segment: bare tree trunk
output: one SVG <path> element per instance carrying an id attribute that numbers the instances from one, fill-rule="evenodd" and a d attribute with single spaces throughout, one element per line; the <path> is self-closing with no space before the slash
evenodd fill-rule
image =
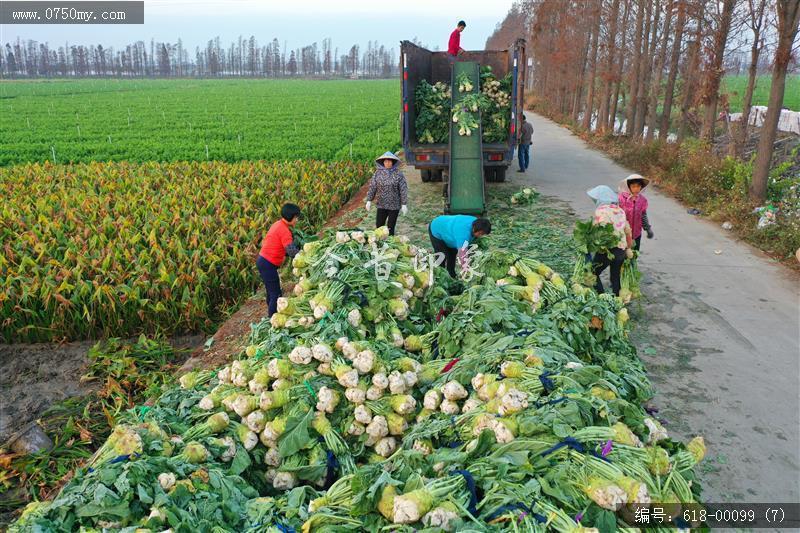
<path id="1" fill-rule="evenodd" d="M 645 141 L 650 142 L 653 140 L 655 132 L 657 119 L 657 108 L 663 72 L 665 66 L 668 48 L 668 40 L 671 27 L 671 16 L 675 0 L 669 0 L 666 7 L 664 24 L 657 64 L 655 67 L 655 74 L 651 89 L 647 130 Z"/>
<path id="2" fill-rule="evenodd" d="M 694 80 L 699 66 L 700 50 L 702 35 L 702 25 L 704 14 L 703 4 L 702 3 L 696 17 L 696 27 L 694 36 L 694 40 L 689 42 L 687 51 L 689 58 L 683 85 L 681 103 L 681 121 L 678 136 L 678 143 L 682 142 L 688 132 L 689 127 L 688 120 L 688 115 L 691 104 L 695 86 Z"/>
<path id="3" fill-rule="evenodd" d="M 644 47 L 640 63 L 639 76 L 639 80 L 637 84 L 636 103 L 634 114 L 634 125 L 633 136 L 637 139 L 641 139 L 644 126 L 644 120 L 647 104 L 647 90 L 649 81 L 649 77 L 652 67 L 652 58 L 655 46 L 659 15 L 660 13 L 659 8 L 660 0 L 655 0 L 655 5 L 653 0 L 646 0 L 646 23 L 644 31 Z M 656 17 L 652 18 L 652 13 L 654 6 L 656 10 Z"/>
<path id="4" fill-rule="evenodd" d="M 614 132 L 619 101 L 620 93 L 622 90 L 622 78 L 625 61 L 625 52 L 627 41 L 627 31 L 622 31 L 622 36 L 620 50 L 622 52 L 618 55 L 616 77 L 615 75 L 616 84 L 614 96 L 612 102 L 612 107 L 609 118 L 609 124 L 608 128 Z M 630 0 L 626 0 L 622 27 L 623 29 L 627 27 L 630 15 L 630 8 L 632 4 Z M 623 96 L 624 99 L 624 91 Z"/>
<path id="5" fill-rule="evenodd" d="M 606 41 L 606 52 L 607 56 L 606 61 L 605 71 L 603 75 L 603 91 L 601 96 L 600 103 L 596 125 L 597 129 L 600 133 L 604 133 L 607 128 L 609 110 L 612 87 L 612 81 L 616 51 L 616 42 L 620 0 L 613 0 L 610 18 L 610 27 Z"/>
<path id="6" fill-rule="evenodd" d="M 659 130 L 659 138 L 664 140 L 668 137 L 671 118 L 672 104 L 674 96 L 674 89 L 678 72 L 678 64 L 686 18 L 686 0 L 677 0 L 678 4 L 678 12 L 676 24 L 676 30 L 674 43 L 670 60 L 670 69 L 665 91 L 665 95 L 664 102 Z"/>
<path id="7" fill-rule="evenodd" d="M 583 129 L 588 130 L 591 128 L 591 122 L 594 105 L 594 97 L 597 71 L 598 45 L 601 21 L 602 5 L 602 0 L 598 0 L 595 4 L 594 13 L 594 21 L 592 27 L 591 58 L 591 68 L 588 80 L 588 85 L 586 103 L 582 124 Z"/>
<path id="8" fill-rule="evenodd" d="M 742 111 L 742 117 L 737 126 L 734 134 L 729 145 L 729 155 L 736 157 L 740 156 L 746 143 L 748 135 L 749 117 L 752 107 L 752 100 L 756 81 L 758 62 L 764 44 L 761 37 L 761 33 L 766 5 L 766 0 L 755 0 L 759 3 L 754 4 L 754 0 L 749 0 L 750 27 L 753 32 L 753 43 L 751 49 L 751 59 L 748 71 L 748 83 L 743 100 Z"/>
<path id="9" fill-rule="evenodd" d="M 633 131 L 634 119 L 636 103 L 636 95 L 638 90 L 639 72 L 642 53 L 642 36 L 644 17 L 644 8 L 642 4 L 650 0 L 636 0 L 637 7 L 637 12 L 636 27 L 634 33 L 634 55 L 633 60 L 630 66 L 629 79 L 629 97 L 626 109 L 625 117 L 626 123 L 625 131 L 628 136 L 632 135 Z"/>
<path id="10" fill-rule="evenodd" d="M 775 55 L 770 95 L 767 113 L 763 124 L 755 162 L 753 178 L 750 188 L 750 196 L 755 200 L 762 201 L 766 200 L 767 184 L 777 129 L 784 97 L 787 68 L 791 58 L 793 45 L 800 23 L 800 0 L 777 0 L 778 28 L 778 45 Z"/>
<path id="11" fill-rule="evenodd" d="M 577 123 L 582 101 L 582 95 L 586 71 L 586 67 L 591 40 L 591 29 L 587 29 L 583 43 L 579 60 L 576 66 L 577 71 L 575 77 L 572 107 L 572 118 L 573 122 Z M 584 17 L 589 11 L 590 1 L 585 1 L 583 8 Z"/>
<path id="12" fill-rule="evenodd" d="M 714 43 L 712 61 L 709 68 L 703 93 L 704 115 L 701 131 L 701 137 L 710 143 L 713 140 L 717 115 L 717 105 L 719 97 L 719 88 L 723 72 L 723 59 L 730 29 L 733 10 L 735 6 L 735 0 L 723 0 L 723 6 L 719 25 L 714 34 Z"/>

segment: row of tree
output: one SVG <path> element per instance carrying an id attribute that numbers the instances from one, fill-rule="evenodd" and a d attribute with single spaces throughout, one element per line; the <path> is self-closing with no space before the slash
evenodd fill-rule
<path id="1" fill-rule="evenodd" d="M 528 55 L 533 58 L 533 90 L 539 99 L 553 111 L 569 117 L 584 128 L 605 132 L 617 129 L 629 137 L 647 142 L 676 133 L 678 143 L 691 134 L 712 141 L 721 116 L 726 117 L 728 103 L 719 91 L 726 67 L 739 70 L 743 53 L 747 54 L 748 85 L 743 98 L 743 114 L 749 116 L 757 74 L 766 64 L 771 68 L 772 80 L 769 108 L 761 134 L 750 193 L 755 198 L 764 200 L 773 145 L 784 94 L 786 76 L 796 47 L 800 17 L 800 0 L 518 0 L 487 42 L 487 48 L 503 48 L 520 36 L 528 40 Z M 731 149 L 733 155 L 740 153 L 747 137 L 747 121 L 737 122 Z"/>
<path id="2" fill-rule="evenodd" d="M 288 77 L 292 76 L 315 77 L 354 77 L 384 78 L 399 75 L 395 51 L 370 40 L 364 52 L 357 43 L 340 54 L 339 49 L 333 47 L 330 37 L 323 40 L 321 47 L 316 43 L 296 49 L 290 49 L 275 39 L 265 45 L 260 45 L 253 35 L 248 39 L 241 37 L 226 48 L 221 43 L 219 37 L 208 41 L 205 47 L 197 47 L 192 55 L 179 38 L 176 43 L 150 41 L 149 46 L 142 40 L 118 49 L 96 45 L 66 45 L 56 47 L 30 40 L 7 43 L 0 54 L 0 78 L 97 77 Z"/>

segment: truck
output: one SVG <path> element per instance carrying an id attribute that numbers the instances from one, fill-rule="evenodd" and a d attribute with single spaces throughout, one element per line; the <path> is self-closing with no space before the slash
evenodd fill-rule
<path id="1" fill-rule="evenodd" d="M 423 79 L 432 84 L 437 82 L 452 83 L 453 64 L 445 52 L 430 51 L 409 41 L 401 41 L 401 80 L 402 86 L 401 129 L 402 141 L 406 163 L 420 170 L 423 182 L 444 181 L 447 185 L 450 165 L 451 143 L 431 144 L 419 143 L 415 126 L 415 94 L 417 86 Z M 505 182 L 506 170 L 512 163 L 521 125 L 521 115 L 524 108 L 525 39 L 519 39 L 507 50 L 466 51 L 458 56 L 457 62 L 474 62 L 482 66 L 491 66 L 493 72 L 498 79 L 512 73 L 511 119 L 507 138 L 504 142 L 483 144 L 482 149 L 483 176 L 487 182 Z"/>

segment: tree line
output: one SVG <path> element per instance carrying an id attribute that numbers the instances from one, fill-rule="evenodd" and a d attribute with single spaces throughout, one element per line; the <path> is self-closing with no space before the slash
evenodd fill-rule
<path id="1" fill-rule="evenodd" d="M 134 78 L 207 77 L 349 77 L 387 78 L 399 75 L 395 49 L 389 49 L 375 41 L 370 41 L 364 50 L 357 44 L 343 50 L 333 46 L 330 38 L 323 39 L 320 47 L 316 42 L 296 49 L 290 48 L 276 38 L 262 46 L 254 36 L 240 38 L 225 47 L 217 37 L 208 41 L 205 47 L 196 47 L 193 53 L 184 46 L 181 38 L 174 43 L 150 41 L 149 46 L 143 41 L 138 41 L 119 48 L 77 44 L 52 47 L 47 43 L 18 39 L 13 43 L 6 43 L 0 54 L 0 78 L 68 78 L 101 77 Z"/>
<path id="2" fill-rule="evenodd" d="M 487 48 L 504 48 L 520 36 L 528 40 L 528 55 L 533 59 L 532 90 L 546 108 L 598 133 L 617 131 L 642 143 L 675 135 L 678 143 L 693 135 L 711 143 L 722 121 L 727 117 L 728 103 L 719 88 L 726 69 L 740 71 L 746 62 L 748 81 L 743 100 L 743 116 L 749 117 L 757 75 L 766 68 L 771 72 L 772 82 L 767 115 L 761 132 L 750 191 L 751 197 L 762 200 L 766 197 L 767 180 L 788 71 L 798 47 L 797 39 L 800 22 L 800 0 L 517 0 L 487 42 Z M 740 155 L 748 135 L 747 120 L 729 124 L 732 132 L 731 155 Z"/>

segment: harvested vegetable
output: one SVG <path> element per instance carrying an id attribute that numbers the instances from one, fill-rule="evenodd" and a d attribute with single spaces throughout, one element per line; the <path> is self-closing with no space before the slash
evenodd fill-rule
<path id="1" fill-rule="evenodd" d="M 309 246 L 293 265 L 307 288 L 286 300 L 286 324 L 277 328 L 268 319 L 253 327 L 250 353 L 216 371 L 201 372 L 185 382 L 192 387 L 169 389 L 146 415 L 144 425 L 122 426 L 91 471 L 79 471 L 53 502 L 31 508 L 11 530 L 65 524 L 69 528 L 186 528 L 245 530 L 271 523 L 300 530 L 440 527 L 445 530 L 471 527 L 504 530 L 541 530 L 540 517 L 559 530 L 578 529 L 571 517 L 583 514 L 582 527 L 597 527 L 610 516 L 619 528 L 631 527 L 624 515 L 604 515 L 635 502 L 663 501 L 694 502 L 699 489 L 691 469 L 706 452 L 702 439 L 678 444 L 641 406 L 653 392 L 628 337 L 621 299 L 573 289 L 559 273 L 540 261 L 520 255 L 488 251 L 476 267 L 480 274 L 457 290 L 454 282 L 438 268 L 433 283 L 409 295 L 404 274 L 414 277 L 415 254 L 405 255 L 405 241 L 376 230 L 362 239 L 331 235 Z M 377 278 L 369 265 L 373 244 L 380 244 L 392 267 L 387 279 Z M 298 320 L 322 305 L 327 309 L 317 321 Z M 326 258 L 339 257 L 336 273 L 326 273 Z M 256 429 L 259 442 L 248 448 L 244 442 Z M 253 381 L 266 389 L 257 396 L 250 388 Z M 396 314 L 396 301 L 408 308 Z M 364 320 L 351 320 L 356 309 Z M 396 343 L 394 334 L 411 341 Z"/>

